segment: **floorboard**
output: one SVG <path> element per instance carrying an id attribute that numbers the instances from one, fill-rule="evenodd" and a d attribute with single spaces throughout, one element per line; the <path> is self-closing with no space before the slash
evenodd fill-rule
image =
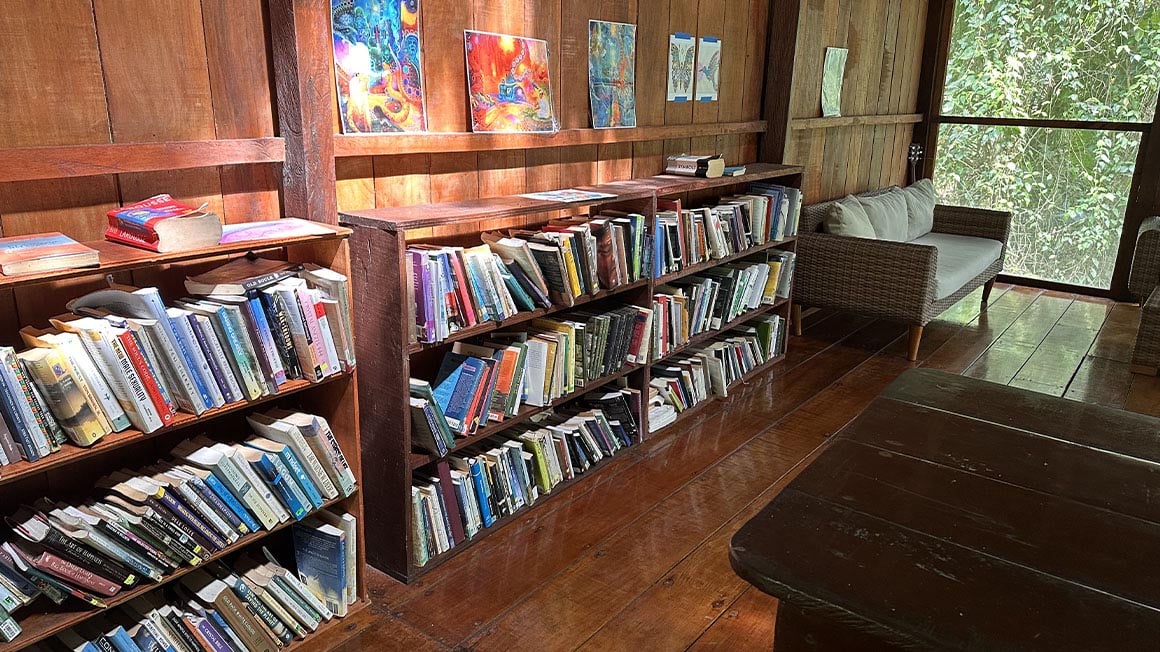
<path id="1" fill-rule="evenodd" d="M 727 412 L 706 410 L 700 417 L 667 436 L 632 449 L 615 466 L 525 516 L 411 585 L 403 585 L 372 570 L 370 575 L 374 623 L 340 648 L 344 652 L 359 650 L 742 650 L 771 649 L 777 601 L 744 584 L 730 570 L 726 553 L 731 534 L 802 469 L 824 444 L 900 373 L 915 366 L 942 369 L 1078 400 L 1160 416 L 1160 379 L 1128 372 L 1139 315 L 1139 306 L 1017 286 L 997 285 L 985 310 L 976 291 L 926 326 L 918 362 L 905 361 L 906 325 L 827 311 L 807 311 L 803 336 L 792 338 L 787 361 L 735 392 Z"/>

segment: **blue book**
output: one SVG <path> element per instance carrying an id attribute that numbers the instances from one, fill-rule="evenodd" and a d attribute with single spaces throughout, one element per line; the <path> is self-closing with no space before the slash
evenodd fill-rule
<path id="1" fill-rule="evenodd" d="M 183 617 L 183 620 L 190 624 L 211 648 L 209 652 L 233 652 L 234 648 L 230 645 L 224 632 L 218 628 L 214 622 L 208 616 L 204 617 L 188 614 Z"/>
<path id="2" fill-rule="evenodd" d="M 486 485 L 480 465 L 480 462 L 476 459 L 472 459 L 470 463 L 470 474 L 474 485 L 480 508 L 481 517 L 484 527 L 489 527 L 495 522 L 495 518 L 490 508 L 490 491 Z"/>
<path id="3" fill-rule="evenodd" d="M 487 367 L 486 363 L 478 358 L 468 357 L 461 365 L 462 370 L 451 392 L 446 405 L 440 405 L 450 425 L 454 421 L 458 426 L 452 428 L 462 433 L 467 433 L 471 427 L 471 407 L 479 383 L 485 379 Z M 438 389 L 444 388 L 442 383 L 437 390 L 436 397 L 438 398 Z"/>
<path id="4" fill-rule="evenodd" d="M 162 645 L 150 631 L 143 626 L 138 625 L 135 629 L 136 633 L 131 635 L 132 640 L 142 652 L 175 652 L 174 648 L 170 645 Z"/>
<path id="5" fill-rule="evenodd" d="M 498 257 L 496 255 L 497 261 L 496 267 L 500 276 L 503 280 L 519 310 L 528 311 L 535 310 L 536 306 L 531 296 L 527 294 L 523 288 L 517 281 Z"/>
<path id="6" fill-rule="evenodd" d="M 216 475 L 209 471 L 198 472 L 194 473 L 203 479 L 205 483 L 229 508 L 251 532 L 261 531 L 261 526 L 249 511 L 242 505 L 240 501 L 221 481 Z"/>
<path id="7" fill-rule="evenodd" d="M 28 426 L 20 409 L 21 401 L 17 400 L 17 395 L 23 400 L 23 393 L 15 390 L 10 383 L 10 375 L 0 369 L 0 414 L 6 422 L 10 431 L 23 451 L 26 461 L 34 462 L 40 459 L 40 454 L 30 434 Z"/>
<path id="8" fill-rule="evenodd" d="M 343 616 L 347 614 L 347 605 L 345 597 L 347 580 L 346 573 L 346 545 L 345 534 L 341 529 L 324 523 L 313 517 L 292 525 L 292 531 L 296 565 L 300 581 L 336 615 Z"/>
<path id="9" fill-rule="evenodd" d="M 154 287 L 137 289 L 133 293 L 143 299 L 148 305 L 152 313 L 152 318 L 156 319 L 164 332 L 166 338 L 179 355 L 186 372 L 198 394 L 190 399 L 199 400 L 205 409 L 212 409 L 216 407 L 203 380 L 192 355 L 179 335 L 172 319 L 168 316 L 166 308 L 160 297 L 159 291 Z"/>
<path id="10" fill-rule="evenodd" d="M 664 254 L 665 250 L 665 230 L 661 222 L 660 218 L 655 218 L 653 245 L 654 249 L 652 259 L 652 269 L 653 278 L 660 278 L 664 273 L 665 258 Z"/>
<path id="11" fill-rule="evenodd" d="M 246 441 L 245 445 L 277 457 L 288 471 L 304 494 L 308 502 L 316 509 L 320 509 L 324 505 L 324 500 L 302 465 L 289 446 L 278 442 L 261 437 L 255 437 Z"/>
<path id="12" fill-rule="evenodd" d="M 199 347 L 208 363 L 215 381 L 224 398 L 226 404 L 239 401 L 243 398 L 234 394 L 225 378 L 225 374 L 233 372 L 227 369 L 223 370 L 214 354 L 212 346 L 197 319 L 197 315 L 188 311 L 185 315 Z"/>
<path id="13" fill-rule="evenodd" d="M 255 449 L 245 449 L 242 453 L 259 475 L 263 478 L 293 517 L 297 520 L 302 520 L 310 511 L 303 495 L 301 499 L 297 493 L 302 490 L 294 485 L 294 481 L 277 458 Z"/>
<path id="14" fill-rule="evenodd" d="M 231 647 L 240 651 L 247 650 L 245 643 L 224 618 L 217 610 L 206 609 L 206 618 L 223 637 L 227 640 Z"/>
<path id="15" fill-rule="evenodd" d="M 111 630 L 106 632 L 105 637 L 110 641 L 117 652 L 143 652 L 128 634 L 123 627 L 118 625 Z"/>
<path id="16" fill-rule="evenodd" d="M 100 649 L 92 642 L 84 639 L 71 629 L 63 631 L 56 635 L 56 639 L 67 649 L 73 652 L 100 652 Z"/>

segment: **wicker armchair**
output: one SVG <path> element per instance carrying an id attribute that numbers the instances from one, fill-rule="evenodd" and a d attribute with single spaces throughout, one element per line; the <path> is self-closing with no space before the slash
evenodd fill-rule
<path id="1" fill-rule="evenodd" d="M 1139 229 L 1128 284 L 1130 293 L 1141 302 L 1140 320 L 1133 351 L 1131 371 L 1154 376 L 1160 368 L 1160 292 L 1156 291 L 1160 283 L 1160 215 L 1144 219 Z"/>
<path id="2" fill-rule="evenodd" d="M 829 202 L 802 208 L 795 276 L 795 331 L 800 335 L 800 310 L 802 305 L 833 309 L 904 322 L 909 325 L 908 360 L 916 360 L 924 325 L 979 286 L 984 286 L 982 301 L 986 305 L 996 275 L 1001 271 L 1010 229 L 1011 213 L 965 207 L 935 206 L 932 232 L 992 239 L 1003 243 L 1002 254 L 981 273 L 948 296 L 936 298 L 936 273 L 938 266 L 938 249 L 921 244 L 857 238 L 820 233 L 819 229 L 829 210 Z"/>

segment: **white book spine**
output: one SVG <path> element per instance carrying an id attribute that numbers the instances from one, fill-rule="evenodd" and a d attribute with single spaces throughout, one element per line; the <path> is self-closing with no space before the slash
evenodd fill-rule
<path id="1" fill-rule="evenodd" d="M 239 450 L 233 449 L 227 446 L 222 446 L 229 449 L 228 456 L 238 470 L 245 475 L 261 500 L 273 513 L 279 522 L 285 522 L 289 519 L 290 515 L 275 496 L 270 488 L 257 474 Z"/>
<path id="2" fill-rule="evenodd" d="M 338 490 L 334 483 L 324 469 L 323 465 L 298 428 L 285 422 L 279 427 L 268 425 L 254 418 L 246 419 L 253 429 L 261 435 L 277 442 L 287 445 L 303 465 L 311 481 L 313 481 L 325 499 L 329 500 L 338 497 Z"/>
<path id="3" fill-rule="evenodd" d="M 134 426 L 144 433 L 151 433 L 164 425 L 156 406 L 146 390 L 142 379 L 121 341 L 109 334 L 107 330 L 86 331 L 86 334 L 109 366 L 115 370 L 111 375 L 115 388 L 123 381 L 124 400 L 122 405 Z"/>
<path id="4" fill-rule="evenodd" d="M 82 374 L 92 390 L 106 415 L 114 432 L 123 430 L 130 425 L 130 420 L 117 395 L 108 382 L 117 382 L 112 372 L 105 370 L 103 362 L 98 355 L 94 355 L 80 335 L 70 333 L 57 338 L 74 366 Z"/>
<path id="5" fill-rule="evenodd" d="M 317 290 L 308 290 L 316 314 L 328 362 L 332 371 L 336 372 L 344 368 L 338 354 L 332 330 L 322 300 L 321 292 Z M 275 358 L 278 358 L 275 351 Z"/>

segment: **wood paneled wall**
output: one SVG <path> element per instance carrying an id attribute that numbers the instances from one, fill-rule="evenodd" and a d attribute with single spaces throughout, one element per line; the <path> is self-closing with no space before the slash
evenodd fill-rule
<path id="1" fill-rule="evenodd" d="M 790 107 L 790 129 L 784 162 L 804 165 L 803 190 L 809 203 L 906 182 L 907 153 L 915 125 L 907 123 L 840 126 L 825 126 L 825 121 L 814 121 L 803 129 L 800 119 L 820 117 L 820 90 L 825 47 L 844 47 L 849 49 L 840 110 L 843 116 L 895 116 L 916 113 L 928 0 L 801 0 Z"/>
<path id="2" fill-rule="evenodd" d="M 274 136 L 275 128 L 269 68 L 266 20 L 263 0 L 6 0 L 0 16 L 0 148 L 240 138 Z M 0 236 L 59 230 L 84 241 L 102 238 L 105 210 L 164 191 L 195 204 L 206 202 L 227 221 L 246 221 L 279 217 L 280 172 L 275 165 L 252 165 L 0 184 Z"/>
<path id="3" fill-rule="evenodd" d="M 263 0 L 5 0 L 0 16 L 0 148 L 265 137 L 275 134 L 275 111 L 271 97 L 266 12 Z M 0 183 L 0 237 L 58 230 L 80 240 L 102 239 L 107 209 L 163 192 L 195 204 L 206 202 L 229 223 L 280 217 L 280 165 L 267 164 Z M 7 324 L 44 324 L 45 317 L 62 312 L 65 306 L 46 301 L 36 285 L 0 293 L 0 320 Z M 73 283 L 76 295 L 101 284 L 98 278 Z"/>
<path id="4" fill-rule="evenodd" d="M 588 20 L 595 19 L 637 23 L 636 97 L 639 126 L 717 123 L 760 119 L 770 0 L 423 0 L 422 5 L 422 44 L 430 131 L 459 132 L 470 131 L 464 76 L 463 29 L 476 29 L 546 39 L 550 45 L 552 94 L 561 129 L 589 128 L 587 57 Z M 405 205 L 524 193 L 661 173 L 664 154 L 721 151 L 730 163 L 757 160 L 757 134 L 748 134 L 517 150 L 347 157 L 336 159 L 339 209 L 355 209 Z M 723 38 L 720 101 L 709 103 L 665 103 L 668 35 L 677 31 Z M 338 131 L 337 109 L 333 127 Z"/>

